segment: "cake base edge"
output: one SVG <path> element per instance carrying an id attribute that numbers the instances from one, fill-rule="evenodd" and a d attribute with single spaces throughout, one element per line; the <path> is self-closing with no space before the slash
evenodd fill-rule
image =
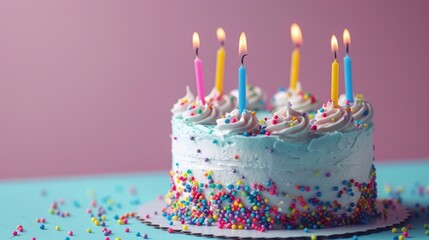
<path id="1" fill-rule="evenodd" d="M 347 237 L 355 235 L 363 235 L 386 230 L 392 227 L 400 225 L 406 221 L 410 216 L 409 212 L 404 206 L 399 203 L 394 203 L 387 208 L 384 200 L 377 199 L 376 203 L 378 212 L 383 213 L 380 218 L 376 218 L 367 224 L 355 225 L 350 225 L 339 227 L 335 227 L 305 231 L 301 229 L 289 230 L 282 229 L 280 230 L 271 230 L 266 232 L 262 232 L 254 230 L 242 230 L 220 229 L 216 226 L 203 226 L 189 225 L 186 231 L 182 230 L 182 225 L 179 221 L 174 221 L 173 225 L 169 225 L 169 221 L 161 214 L 161 210 L 166 207 L 165 199 L 157 199 L 141 205 L 136 212 L 137 218 L 144 224 L 165 230 L 171 228 L 176 233 L 188 234 L 198 236 L 208 237 L 227 238 L 262 239 L 266 238 L 277 239 L 286 239 L 316 236 L 319 237 L 327 237 L 334 238 Z"/>

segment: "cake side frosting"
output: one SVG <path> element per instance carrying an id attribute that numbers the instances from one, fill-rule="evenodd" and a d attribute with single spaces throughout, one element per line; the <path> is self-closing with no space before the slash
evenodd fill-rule
<path id="1" fill-rule="evenodd" d="M 222 228 L 239 228 L 265 230 L 279 226 L 285 228 L 313 227 L 320 228 L 368 221 L 376 214 L 374 202 L 376 196 L 375 171 L 371 169 L 373 158 L 373 130 L 372 125 L 367 128 L 343 132 L 336 131 L 291 141 L 274 135 L 269 136 L 259 135 L 251 137 L 235 134 L 224 134 L 212 126 L 195 125 L 190 127 L 173 118 L 172 124 L 173 128 L 172 141 L 173 164 L 171 173 L 172 187 L 167 197 L 171 207 L 165 213 L 167 217 L 181 219 L 189 224 L 216 225 Z M 266 217 L 254 220 L 252 214 Z M 315 214 L 320 217 L 314 219 L 307 217 Z"/>

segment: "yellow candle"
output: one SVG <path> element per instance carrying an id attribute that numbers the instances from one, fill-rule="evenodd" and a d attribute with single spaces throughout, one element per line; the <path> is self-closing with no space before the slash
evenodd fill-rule
<path id="1" fill-rule="evenodd" d="M 334 106 L 334 107 L 338 107 L 338 91 L 339 71 L 339 65 L 336 58 L 332 64 L 331 84 L 331 98 L 333 102 Z"/>
<path id="2" fill-rule="evenodd" d="M 215 79 L 215 87 L 219 92 L 221 95 L 223 92 L 223 82 L 224 78 L 225 58 L 225 51 L 224 47 L 225 39 L 225 33 L 223 29 L 218 27 L 217 32 L 217 37 L 221 45 L 217 52 L 216 74 Z"/>
<path id="3" fill-rule="evenodd" d="M 337 108 L 338 106 L 338 94 L 339 74 L 339 62 L 338 64 L 336 57 L 337 59 L 336 53 L 338 50 L 338 43 L 337 39 L 335 35 L 332 35 L 331 40 L 331 47 L 332 51 L 334 54 L 334 60 L 332 64 L 331 75 L 331 98 L 333 102 L 334 107 Z"/>
<path id="4" fill-rule="evenodd" d="M 291 25 L 291 34 L 292 42 L 295 44 L 295 48 L 291 56 L 291 60 L 290 81 L 290 89 L 295 90 L 297 89 L 297 85 L 299 77 L 300 54 L 299 48 L 302 44 L 302 35 L 300 27 L 295 23 Z"/>
<path id="5" fill-rule="evenodd" d="M 291 61 L 290 80 L 290 89 L 295 90 L 296 90 L 297 86 L 299 72 L 300 54 L 298 47 L 297 49 L 296 47 L 292 53 Z"/>

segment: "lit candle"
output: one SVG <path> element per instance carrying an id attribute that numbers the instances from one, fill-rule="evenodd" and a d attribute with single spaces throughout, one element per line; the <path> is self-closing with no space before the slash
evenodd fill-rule
<path id="1" fill-rule="evenodd" d="M 195 50 L 196 54 L 196 57 L 194 61 L 194 62 L 196 81 L 198 96 L 202 104 L 205 104 L 204 95 L 205 97 L 204 90 L 203 79 L 202 60 L 198 57 L 198 52 L 200 45 L 199 37 L 197 32 L 194 32 L 193 37 L 193 46 Z"/>
<path id="2" fill-rule="evenodd" d="M 217 31 L 217 37 L 220 43 L 220 46 L 217 52 L 216 74 L 215 79 L 215 86 L 219 93 L 222 94 L 223 92 L 224 69 L 225 65 L 225 48 L 224 50 L 225 38 L 226 38 L 224 29 L 222 28 L 218 28 Z"/>
<path id="3" fill-rule="evenodd" d="M 239 55 L 241 58 L 241 65 L 239 68 L 239 88 L 238 86 L 239 92 L 238 103 L 239 107 L 239 111 L 240 113 L 246 109 L 246 79 L 247 81 L 246 69 L 244 66 L 244 57 L 247 56 L 247 44 L 246 37 L 244 32 L 242 32 L 239 39 Z"/>
<path id="4" fill-rule="evenodd" d="M 299 48 L 302 44 L 303 40 L 302 39 L 302 35 L 300 27 L 295 23 L 293 23 L 290 30 L 291 32 L 291 36 L 293 44 L 294 42 L 295 48 L 293 52 L 292 51 L 291 60 L 290 81 L 290 89 L 295 90 L 297 89 L 297 84 L 299 77 L 299 73 L 300 55 Z"/>
<path id="5" fill-rule="evenodd" d="M 339 65 L 337 61 L 338 42 L 336 36 L 332 34 L 331 41 L 331 47 L 332 51 L 334 54 L 334 60 L 332 64 L 331 77 L 331 98 L 333 102 L 334 107 L 338 108 L 338 90 L 339 70 Z"/>
<path id="6" fill-rule="evenodd" d="M 350 102 L 354 102 L 353 90 L 352 73 L 352 61 L 350 56 L 349 55 L 349 47 L 351 43 L 351 38 L 348 29 L 345 29 L 343 33 L 343 41 L 346 47 L 346 54 L 343 60 L 344 60 L 344 71 L 345 87 L 345 91 L 346 99 Z"/>

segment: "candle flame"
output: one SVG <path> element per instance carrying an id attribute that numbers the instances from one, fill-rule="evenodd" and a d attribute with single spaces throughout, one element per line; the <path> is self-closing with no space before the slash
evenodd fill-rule
<path id="1" fill-rule="evenodd" d="M 351 44 L 351 38 L 350 33 L 348 29 L 344 29 L 343 36 L 344 45 L 346 46 Z"/>
<path id="2" fill-rule="evenodd" d="M 195 32 L 194 31 L 192 40 L 193 42 L 193 48 L 196 49 L 200 47 L 200 43 L 199 36 L 197 32 Z"/>
<path id="3" fill-rule="evenodd" d="M 292 42 L 298 47 L 302 45 L 303 42 L 301 29 L 298 24 L 294 23 L 293 22 L 290 29 Z"/>
<path id="4" fill-rule="evenodd" d="M 218 40 L 222 45 L 225 41 L 226 37 L 224 29 L 219 27 L 219 29 L 218 27 L 216 32 Z"/>
<path id="5" fill-rule="evenodd" d="M 239 42 L 239 55 L 242 55 L 247 54 L 247 43 L 246 36 L 244 32 L 243 31 L 240 35 Z"/>
<path id="6" fill-rule="evenodd" d="M 331 40 L 331 48 L 332 52 L 334 52 L 338 51 L 338 43 L 337 39 L 335 35 L 332 35 Z"/>

